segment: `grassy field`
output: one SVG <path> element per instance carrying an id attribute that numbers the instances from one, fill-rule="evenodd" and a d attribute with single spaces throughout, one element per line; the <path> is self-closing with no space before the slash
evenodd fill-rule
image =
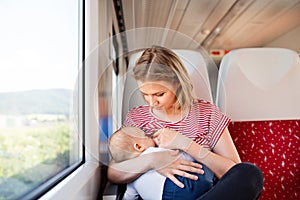
<path id="1" fill-rule="evenodd" d="M 0 129 L 0 199 L 13 199 L 19 195 L 40 184 L 50 177 L 54 175 L 59 171 L 69 165 L 70 139 L 70 131 L 68 121 L 62 121 L 58 122 L 51 122 L 16 128 L 12 128 Z"/>

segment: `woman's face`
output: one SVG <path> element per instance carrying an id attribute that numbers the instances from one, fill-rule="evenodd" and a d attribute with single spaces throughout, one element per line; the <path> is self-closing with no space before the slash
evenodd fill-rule
<path id="1" fill-rule="evenodd" d="M 176 96 L 176 92 L 177 86 L 172 85 L 164 81 L 146 82 L 144 82 L 138 81 L 139 89 L 143 96 L 146 101 L 147 101 L 151 108 L 160 112 L 165 112 L 168 114 L 174 112 L 174 104 L 177 100 Z"/>

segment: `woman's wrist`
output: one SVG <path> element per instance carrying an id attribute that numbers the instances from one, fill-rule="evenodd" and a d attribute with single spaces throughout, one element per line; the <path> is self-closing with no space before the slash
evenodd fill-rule
<path id="1" fill-rule="evenodd" d="M 177 141 L 177 145 L 178 149 L 179 149 L 186 152 L 188 148 L 192 145 L 193 141 L 192 139 L 179 133 L 178 134 L 177 136 L 180 136 L 175 139 L 177 139 L 176 143 Z"/>
<path id="2" fill-rule="evenodd" d="M 168 166 L 179 158 L 180 154 L 179 150 L 174 150 L 164 149 L 166 150 L 150 153 L 149 154 L 149 163 L 147 163 L 150 169 L 158 170 L 166 167 L 167 166 Z"/>
<path id="3" fill-rule="evenodd" d="M 145 159 L 147 162 L 147 166 L 149 166 L 149 170 L 155 169 L 156 168 L 155 163 L 156 165 L 156 159 L 155 161 L 156 157 L 156 154 L 158 153 L 154 152 L 152 153 L 147 154 L 144 156 L 147 156 L 147 159 Z"/>
<path id="4" fill-rule="evenodd" d="M 201 145 L 200 145 L 194 141 L 193 141 L 189 147 L 185 152 L 189 154 L 195 159 L 200 162 L 201 162 L 202 159 L 206 158 L 206 157 L 210 152 L 210 150 L 206 148 Z"/>
<path id="5" fill-rule="evenodd" d="M 204 147 L 200 145 L 199 155 L 199 159 L 203 159 L 211 152 L 206 148 L 204 148 Z"/>

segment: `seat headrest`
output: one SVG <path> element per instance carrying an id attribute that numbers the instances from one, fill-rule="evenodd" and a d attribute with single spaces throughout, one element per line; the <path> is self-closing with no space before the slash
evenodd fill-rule
<path id="1" fill-rule="evenodd" d="M 218 81 L 216 100 L 217 105 L 234 121 L 238 121 L 276 119 L 300 119 L 300 59 L 296 52 L 288 49 L 280 48 L 246 48 L 231 51 L 229 54 L 225 55 L 221 62 Z"/>

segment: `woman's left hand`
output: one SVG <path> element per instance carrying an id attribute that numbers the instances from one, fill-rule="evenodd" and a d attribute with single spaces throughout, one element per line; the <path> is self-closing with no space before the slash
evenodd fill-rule
<path id="1" fill-rule="evenodd" d="M 165 168 L 156 169 L 159 173 L 168 178 L 175 184 L 181 188 L 185 187 L 184 186 L 184 184 L 177 179 L 175 175 L 177 175 L 188 178 L 192 180 L 197 180 L 198 178 L 199 177 L 192 173 L 195 173 L 204 174 L 204 172 L 201 165 L 198 163 L 185 160 L 181 159 L 177 159 L 175 160 L 167 166 L 163 167 Z"/>
<path id="2" fill-rule="evenodd" d="M 152 136 L 157 146 L 164 148 L 173 149 L 179 149 L 184 151 L 190 146 L 193 141 L 193 140 L 189 138 L 174 130 L 172 130 L 168 128 L 163 128 L 158 131 Z"/>

